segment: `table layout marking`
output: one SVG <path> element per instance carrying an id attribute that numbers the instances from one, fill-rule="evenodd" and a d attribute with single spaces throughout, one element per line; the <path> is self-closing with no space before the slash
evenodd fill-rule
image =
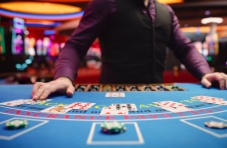
<path id="1" fill-rule="evenodd" d="M 47 123 L 48 122 L 50 121 L 46 120 L 40 120 L 36 119 L 24 118 L 17 118 L 15 117 L 4 121 L 0 123 L 0 125 L 6 123 L 8 121 L 15 119 L 23 119 L 30 120 L 39 121 L 43 122 L 39 124 L 25 130 L 11 136 L 4 136 L 0 135 L 0 139 L 7 140 L 11 140 L 24 134 L 32 130 L 34 130 L 34 129 L 39 127 Z"/>
<path id="2" fill-rule="evenodd" d="M 227 120 L 214 116 L 202 116 L 204 117 L 191 118 L 183 119 L 179 120 L 189 125 L 198 129 L 214 136 L 218 138 L 227 138 L 227 133 L 225 134 L 218 134 L 214 132 L 210 131 L 205 128 L 203 128 L 194 124 L 193 124 L 189 122 L 188 121 L 188 120 L 192 120 L 204 118 L 215 118 L 221 120 L 225 122 L 227 122 Z"/>

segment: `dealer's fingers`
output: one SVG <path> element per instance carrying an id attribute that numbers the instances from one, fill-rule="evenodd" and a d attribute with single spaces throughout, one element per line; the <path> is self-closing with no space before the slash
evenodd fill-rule
<path id="1" fill-rule="evenodd" d="M 34 95 L 38 90 L 44 83 L 40 82 L 36 82 L 33 86 L 32 93 L 32 98 Z"/>
<path id="2" fill-rule="evenodd" d="M 220 90 L 221 89 L 227 89 L 227 83 L 226 85 L 227 81 L 227 75 L 223 73 L 216 72 L 214 73 L 210 73 L 205 75 L 202 79 L 201 83 L 206 87 L 210 87 L 212 82 L 216 81 L 217 82 L 218 82 Z"/>
<path id="3" fill-rule="evenodd" d="M 38 90 L 34 93 L 32 99 L 35 100 L 40 100 L 41 97 L 45 89 L 44 86 L 46 85 L 41 85 L 43 86 L 40 86 Z"/>
<path id="4" fill-rule="evenodd" d="M 56 85 L 52 85 L 51 83 L 46 85 L 45 85 L 41 87 L 40 92 L 38 90 L 37 94 L 36 92 L 37 96 L 39 96 L 39 100 L 43 100 L 47 99 L 48 96 L 56 90 Z"/>
<path id="5" fill-rule="evenodd" d="M 67 88 L 66 93 L 66 94 L 68 97 L 72 97 L 74 93 L 75 89 L 76 88 L 72 85 L 71 85 Z"/>
<path id="6" fill-rule="evenodd" d="M 224 77 L 223 79 L 222 73 L 216 72 L 211 76 L 211 81 L 210 79 L 211 82 L 216 81 L 218 82 L 219 86 L 220 89 L 224 89 L 224 84 L 223 86 L 224 82 L 223 84 Z"/>
<path id="7" fill-rule="evenodd" d="M 223 90 L 224 89 L 226 88 L 226 79 L 227 81 L 225 74 L 223 73 L 215 73 L 215 76 L 213 80 L 214 80 L 218 81 L 219 85 L 219 88 Z"/>
<path id="8" fill-rule="evenodd" d="M 46 83 L 41 86 L 39 88 L 35 93 L 36 94 L 34 94 L 32 99 L 37 100 L 42 100 L 47 99 L 48 96 L 53 92 L 54 92 L 54 91 L 56 88 L 56 86 L 51 84 L 52 83 Z"/>
<path id="9" fill-rule="evenodd" d="M 212 86 L 212 83 L 205 78 L 203 78 L 201 82 L 204 87 L 208 88 Z"/>
<path id="10" fill-rule="evenodd" d="M 220 83 L 218 84 L 220 84 L 220 88 L 225 89 L 227 89 L 227 75 L 224 73 L 220 73 L 220 74 L 222 77 L 222 79 Z"/>

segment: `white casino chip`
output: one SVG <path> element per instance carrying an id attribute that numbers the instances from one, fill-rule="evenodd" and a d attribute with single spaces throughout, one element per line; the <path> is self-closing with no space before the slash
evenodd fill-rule
<path id="1" fill-rule="evenodd" d="M 209 121 L 210 122 L 205 122 L 205 125 L 210 128 L 217 128 L 222 129 L 223 128 L 227 128 L 227 124 L 226 124 L 223 122 Z"/>

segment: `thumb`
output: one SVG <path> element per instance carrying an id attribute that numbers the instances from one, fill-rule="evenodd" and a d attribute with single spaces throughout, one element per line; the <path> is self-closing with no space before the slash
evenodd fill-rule
<path id="1" fill-rule="evenodd" d="M 205 78 L 204 79 L 203 78 L 201 82 L 203 86 L 207 88 L 211 87 L 212 83 Z"/>
<path id="2" fill-rule="evenodd" d="M 66 93 L 66 94 L 68 97 L 72 97 L 74 93 L 75 89 L 73 85 L 71 85 L 67 88 Z"/>

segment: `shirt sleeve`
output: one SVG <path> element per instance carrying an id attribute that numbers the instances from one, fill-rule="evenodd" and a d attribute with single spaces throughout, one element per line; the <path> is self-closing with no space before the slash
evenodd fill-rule
<path id="1" fill-rule="evenodd" d="M 180 27 L 178 19 L 174 12 L 171 8 L 170 6 L 167 6 L 169 10 L 172 15 L 172 23 L 171 34 L 170 38 L 169 47 L 173 52 L 176 57 L 177 58 L 178 58 L 180 62 L 182 62 L 190 73 L 200 80 L 204 74 L 212 72 L 210 68 L 210 67 L 205 59 L 198 51 L 192 43 L 183 33 L 180 29 Z"/>
<path id="2" fill-rule="evenodd" d="M 73 81 L 77 75 L 77 71 L 79 68 L 80 62 L 84 57 L 86 55 L 87 51 L 92 43 L 98 36 L 101 33 L 105 26 L 108 20 L 110 12 L 109 11 L 108 4 L 106 0 L 92 0 L 88 5 L 84 12 L 84 14 L 80 22 L 78 27 L 75 30 L 71 36 L 67 41 L 64 47 L 61 51 L 59 55 L 58 59 L 55 65 L 55 70 L 54 79 L 56 79 L 60 77 L 66 77 Z"/>

